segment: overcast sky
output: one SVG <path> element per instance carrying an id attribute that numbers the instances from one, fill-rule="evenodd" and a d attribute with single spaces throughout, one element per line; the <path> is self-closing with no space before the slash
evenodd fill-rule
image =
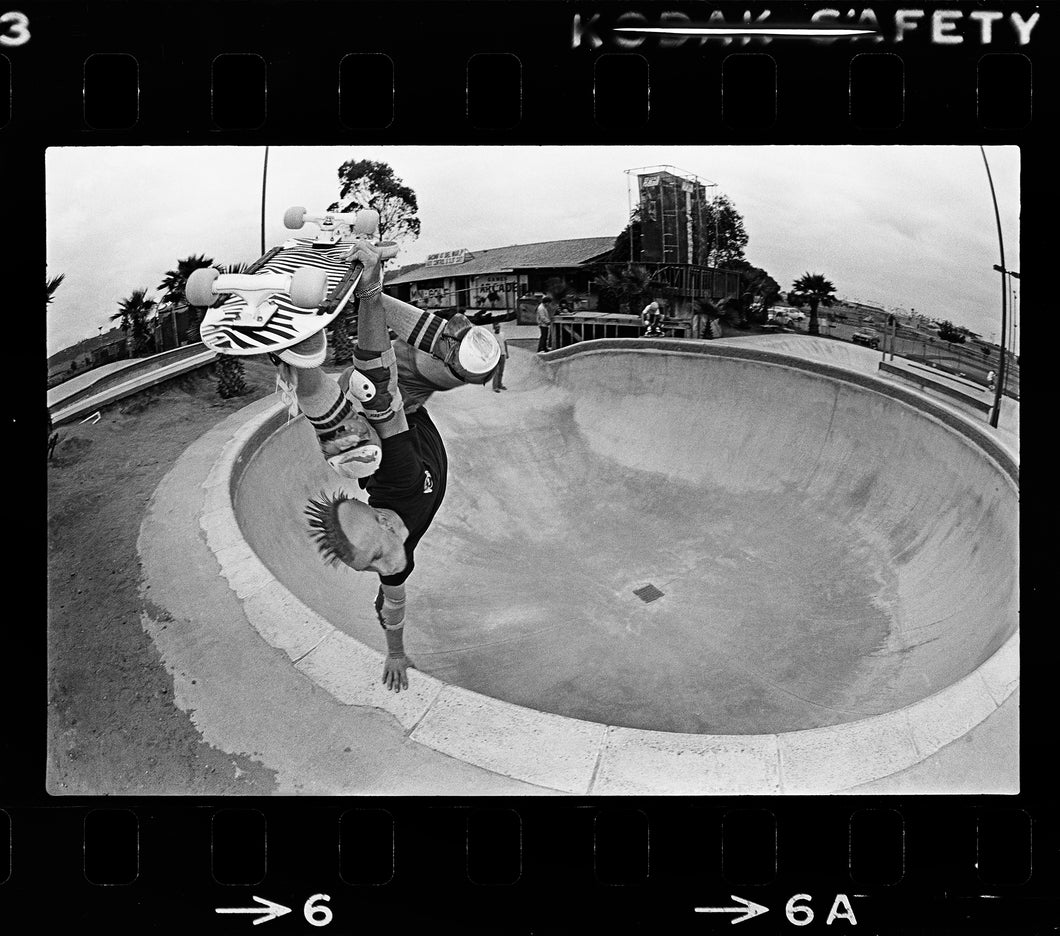
<path id="1" fill-rule="evenodd" d="M 629 208 L 626 169 L 667 164 L 715 183 L 743 215 L 748 235 L 747 260 L 769 271 L 785 291 L 802 272 L 822 273 L 836 285 L 839 296 L 948 318 L 996 340 L 1000 316 L 997 232 L 985 169 L 978 147 L 378 147 L 271 147 L 266 206 L 266 239 L 269 247 L 284 240 L 283 211 L 294 204 L 321 211 L 337 198 L 337 168 L 347 159 L 385 160 L 418 197 L 422 236 L 404 249 L 396 264 L 421 261 L 430 253 L 460 248 L 479 249 L 565 238 L 615 235 L 625 226 Z M 139 287 L 158 297 L 157 286 L 179 258 L 202 253 L 218 262 L 249 262 L 259 257 L 263 148 L 94 147 L 49 149 L 47 156 L 48 274 L 67 274 L 48 312 L 48 355 L 108 326 L 120 300 Z M 1019 152 L 1017 147 L 986 148 L 998 194 L 1008 267 L 1019 270 Z"/>

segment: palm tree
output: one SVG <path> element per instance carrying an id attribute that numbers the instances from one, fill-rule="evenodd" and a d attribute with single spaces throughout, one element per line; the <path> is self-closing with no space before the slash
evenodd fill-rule
<path id="1" fill-rule="evenodd" d="M 167 271 L 163 280 L 157 288 L 163 292 L 159 303 L 164 307 L 179 305 L 185 302 L 184 292 L 189 276 L 197 269 L 211 267 L 214 263 L 213 259 L 201 254 L 197 256 L 191 256 L 178 260 L 177 269 Z"/>
<path id="2" fill-rule="evenodd" d="M 54 298 L 54 294 L 65 279 L 65 272 L 46 281 L 46 304 L 51 304 Z"/>
<path id="3" fill-rule="evenodd" d="M 119 303 L 119 312 L 110 317 L 110 321 L 118 321 L 122 330 L 130 342 L 130 352 L 133 357 L 139 356 L 151 347 L 152 341 L 149 329 L 149 320 L 156 314 L 157 304 L 155 300 L 146 298 L 147 289 L 137 289 Z"/>
<path id="4" fill-rule="evenodd" d="M 195 270 L 213 265 L 213 259 L 201 254 L 180 259 L 175 270 L 169 270 L 157 288 L 163 292 L 160 302 L 160 311 L 164 310 L 175 316 L 178 308 L 186 304 L 185 291 L 188 278 Z M 198 341 L 199 327 L 205 309 L 190 307 L 194 313 L 192 323 L 189 327 L 187 337 L 194 341 Z"/>
<path id="5" fill-rule="evenodd" d="M 610 295 L 618 305 L 620 310 L 624 304 L 631 314 L 638 314 L 646 298 L 657 292 L 661 295 L 669 291 L 653 282 L 652 275 L 648 268 L 638 264 L 630 264 L 618 271 L 606 267 L 601 274 L 594 278 L 593 285 L 597 286 L 604 295 Z"/>
<path id="6" fill-rule="evenodd" d="M 836 287 L 821 274 L 806 274 L 794 281 L 792 289 L 788 294 L 788 303 L 798 306 L 808 305 L 810 310 L 808 326 L 808 333 L 812 335 L 819 335 L 819 327 L 817 313 L 819 305 L 831 306 L 835 298 Z"/>

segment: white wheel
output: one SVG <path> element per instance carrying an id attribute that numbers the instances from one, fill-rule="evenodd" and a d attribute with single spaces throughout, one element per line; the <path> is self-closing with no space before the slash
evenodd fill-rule
<path id="1" fill-rule="evenodd" d="M 317 309 L 327 296 L 327 277 L 325 271 L 310 267 L 300 267 L 293 273 L 291 282 L 290 295 L 292 303 L 300 308 Z"/>
<path id="2" fill-rule="evenodd" d="M 379 213 L 373 209 L 364 209 L 356 212 L 356 218 L 353 227 L 353 233 L 356 235 L 373 236 L 378 230 L 379 222 Z"/>
<path id="3" fill-rule="evenodd" d="M 195 307 L 206 307 L 212 305 L 216 298 L 213 285 L 219 275 L 219 271 L 213 267 L 197 269 L 190 274 L 185 287 L 185 295 L 189 305 Z"/>
<path id="4" fill-rule="evenodd" d="M 284 219 L 284 224 L 287 229 L 298 230 L 304 227 L 306 211 L 305 207 L 291 207 L 285 212 Z"/>

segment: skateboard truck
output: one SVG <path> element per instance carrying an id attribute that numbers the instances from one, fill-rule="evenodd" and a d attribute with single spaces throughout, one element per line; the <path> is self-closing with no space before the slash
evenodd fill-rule
<path id="1" fill-rule="evenodd" d="M 284 218 L 285 227 L 290 230 L 301 230 L 307 222 L 314 224 L 320 229 L 312 245 L 318 248 L 328 248 L 349 242 L 351 238 L 359 236 L 372 236 L 378 231 L 379 213 L 371 209 L 347 212 L 327 212 L 317 215 L 309 214 L 305 207 L 290 207 L 285 213 Z"/>
<path id="2" fill-rule="evenodd" d="M 301 230 L 307 222 L 318 225 L 319 232 L 312 243 L 313 248 L 323 249 L 350 244 L 359 237 L 372 238 L 377 235 L 379 226 L 379 214 L 374 209 L 346 212 L 328 212 L 318 215 L 309 214 L 304 207 L 290 207 L 284 214 L 284 225 L 290 230 Z M 399 247 L 393 242 L 382 242 L 375 245 L 380 249 L 382 260 L 391 259 L 398 255 Z"/>
<path id="3" fill-rule="evenodd" d="M 271 297 L 278 293 L 288 294 L 293 305 L 316 312 L 327 296 L 327 277 L 325 271 L 309 267 L 301 267 L 292 273 L 223 274 L 213 268 L 203 268 L 194 271 L 188 278 L 185 293 L 189 305 L 204 307 L 212 306 L 219 295 L 235 293 L 242 297 L 245 303 L 235 317 L 227 322 L 232 325 L 260 326 L 270 318 L 277 308 Z"/>

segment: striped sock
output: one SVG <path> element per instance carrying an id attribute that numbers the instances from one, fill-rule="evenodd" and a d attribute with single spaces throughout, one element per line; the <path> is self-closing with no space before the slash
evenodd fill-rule
<path id="1" fill-rule="evenodd" d="M 354 409 L 353 404 L 341 391 L 334 380 L 327 378 L 318 390 L 309 394 L 298 393 L 299 406 L 316 432 L 318 436 L 327 436 L 347 418 Z"/>
<path id="2" fill-rule="evenodd" d="M 432 354 L 436 343 L 446 323 L 446 319 L 427 311 L 420 310 L 402 303 L 387 303 L 385 314 L 387 326 L 401 339 L 413 347 Z"/>

